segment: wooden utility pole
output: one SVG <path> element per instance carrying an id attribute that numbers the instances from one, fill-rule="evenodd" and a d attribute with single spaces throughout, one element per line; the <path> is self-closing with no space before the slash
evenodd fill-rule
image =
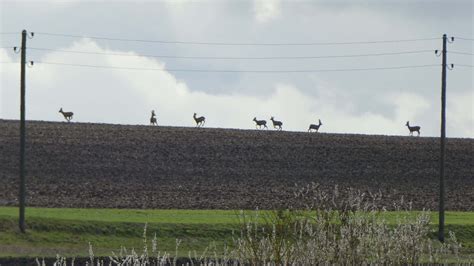
<path id="1" fill-rule="evenodd" d="M 25 233 L 25 210 L 26 192 L 25 169 L 25 78 L 26 56 L 26 47 L 27 31 L 23 29 L 22 33 L 21 56 L 21 91 L 20 114 L 20 179 L 19 202 L 19 227 L 22 233 Z"/>
<path id="2" fill-rule="evenodd" d="M 439 228 L 438 237 L 439 241 L 444 242 L 445 213 L 445 206 L 444 202 L 445 194 L 445 182 L 444 178 L 445 154 L 445 148 L 446 126 L 446 79 L 447 57 L 447 36 L 445 33 L 443 36 L 442 63 L 442 76 L 441 99 L 441 138 L 440 142 L 441 146 L 440 157 L 440 184 L 439 207 Z"/>

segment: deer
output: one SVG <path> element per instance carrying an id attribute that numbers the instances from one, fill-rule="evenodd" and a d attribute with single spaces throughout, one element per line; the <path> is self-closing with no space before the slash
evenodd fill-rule
<path id="1" fill-rule="evenodd" d="M 319 129 L 322 124 L 321 120 L 319 118 L 318 121 L 319 119 L 319 124 L 310 124 L 308 131 L 309 132 L 311 132 L 311 130 L 315 130 L 315 132 L 318 132 Z"/>
<path id="2" fill-rule="evenodd" d="M 263 125 L 263 127 L 268 129 L 268 127 L 266 125 L 266 121 L 264 120 L 257 120 L 255 116 L 253 120 L 254 122 L 255 120 L 256 126 L 257 129 L 257 125 L 260 129 Z"/>
<path id="3" fill-rule="evenodd" d="M 407 121 L 406 125 L 408 128 L 410 132 L 410 135 L 413 136 L 413 132 L 417 132 L 419 137 L 420 135 L 420 131 L 421 127 L 419 126 L 411 126 L 409 125 L 409 121 Z"/>
<path id="4" fill-rule="evenodd" d="M 199 127 L 203 126 L 205 123 L 205 117 L 203 116 L 199 117 L 195 117 L 198 115 L 195 113 L 194 113 L 193 117 L 196 123 L 196 126 Z"/>
<path id="5" fill-rule="evenodd" d="M 157 121 L 155 112 L 153 109 L 151 112 L 150 125 L 157 125 Z"/>
<path id="6" fill-rule="evenodd" d="M 60 108 L 59 113 L 62 113 L 64 117 L 67 121 L 68 122 L 70 122 L 73 117 L 73 112 L 64 112 L 62 108 Z"/>
<path id="7" fill-rule="evenodd" d="M 282 130 L 282 124 L 284 124 L 280 121 L 278 121 L 274 120 L 274 117 L 271 117 L 270 120 L 272 121 L 274 128 L 279 129 L 277 130 Z"/>

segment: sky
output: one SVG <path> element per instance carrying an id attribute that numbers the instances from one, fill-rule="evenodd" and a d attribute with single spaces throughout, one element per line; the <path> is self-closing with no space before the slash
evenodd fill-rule
<path id="1" fill-rule="evenodd" d="M 322 121 L 321 132 L 396 135 L 409 135 L 405 122 L 421 127 L 421 136 L 440 136 L 441 58 L 433 52 L 442 48 L 442 35 L 455 36 L 454 42 L 448 44 L 448 63 L 456 65 L 447 74 L 447 137 L 474 137 L 474 55 L 474 2 L 470 0 L 433 1 L 421 0 L 360 1 L 356 0 L 314 1 L 255 0 L 251 1 L 73 1 L 0 1 L 0 119 L 19 119 L 20 54 L 14 53 L 12 47 L 21 45 L 21 29 L 35 34 L 27 40 L 27 60 L 36 62 L 26 69 L 27 120 L 65 121 L 58 109 L 74 112 L 73 122 L 87 122 L 148 125 L 151 110 L 155 110 L 159 126 L 194 126 L 193 112 L 206 117 L 206 127 L 255 129 L 253 118 L 269 120 L 272 116 L 283 122 L 283 130 L 307 131 L 309 125 Z M 404 66 L 424 66 L 413 68 L 354 71 L 320 71 L 331 70 L 389 68 Z M 180 71 L 176 70 L 213 70 L 210 72 Z M 211 72 L 215 70 L 229 70 L 234 72 Z"/>

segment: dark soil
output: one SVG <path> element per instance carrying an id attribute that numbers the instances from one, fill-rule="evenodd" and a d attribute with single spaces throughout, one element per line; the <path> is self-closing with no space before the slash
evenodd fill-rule
<path id="1" fill-rule="evenodd" d="M 320 183 L 327 191 L 332 191 L 334 185 L 341 187 L 352 187 L 365 191 L 381 191 L 384 196 L 382 204 L 390 207 L 403 196 L 405 200 L 411 200 L 415 209 L 438 209 L 440 151 L 439 138 L 337 134 L 223 129 L 136 126 L 28 121 L 26 154 L 28 205 L 46 207 L 129 208 L 230 209 L 266 209 L 299 203 L 294 198 L 295 184 L 301 186 L 313 182 Z M 474 211 L 474 139 L 448 139 L 446 154 L 446 209 Z M 19 172 L 19 121 L 0 120 L 0 206 L 17 205 Z"/>

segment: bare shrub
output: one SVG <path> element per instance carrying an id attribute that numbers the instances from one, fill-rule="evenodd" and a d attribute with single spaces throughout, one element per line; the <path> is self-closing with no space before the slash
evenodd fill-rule
<path id="1" fill-rule="evenodd" d="M 430 228 L 430 212 L 422 211 L 414 216 L 410 214 L 410 207 L 403 210 L 400 206 L 406 205 L 401 201 L 397 206 L 399 213 L 396 224 L 391 224 L 386 219 L 386 210 L 376 208 L 383 195 L 379 193 L 365 193 L 349 188 L 342 191 L 336 186 L 332 194 L 327 193 L 317 184 L 312 184 L 299 190 L 296 195 L 306 206 L 304 210 L 292 208 L 267 212 L 241 213 L 242 229 L 240 238 L 236 239 L 236 254 L 240 262 L 256 265 L 265 264 L 287 265 L 344 264 L 415 264 L 423 262 L 441 262 L 448 254 L 452 258 L 457 259 L 460 246 L 452 232 L 447 243 L 440 244 L 429 238 Z"/>

